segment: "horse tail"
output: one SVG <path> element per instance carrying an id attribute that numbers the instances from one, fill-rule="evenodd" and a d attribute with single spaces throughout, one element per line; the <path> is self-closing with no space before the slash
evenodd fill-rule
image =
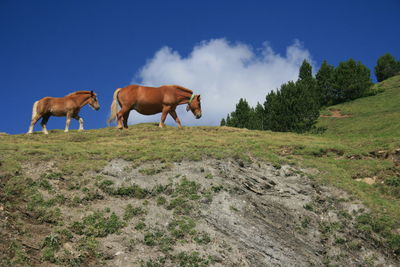
<path id="1" fill-rule="evenodd" d="M 109 124 L 116 119 L 117 114 L 118 110 L 118 106 L 119 102 L 117 98 L 118 98 L 118 95 L 119 91 L 123 88 L 118 88 L 114 93 L 113 97 L 113 101 L 111 105 L 111 112 L 110 116 L 107 121 L 108 125 Z"/>
<path id="2" fill-rule="evenodd" d="M 35 101 L 37 102 L 34 102 L 32 110 L 32 120 L 36 117 L 37 113 L 37 106 L 39 102 L 40 101 Z"/>

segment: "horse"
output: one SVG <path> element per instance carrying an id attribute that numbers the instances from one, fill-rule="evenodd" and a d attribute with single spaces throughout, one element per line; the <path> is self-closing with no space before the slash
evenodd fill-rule
<path id="1" fill-rule="evenodd" d="M 128 128 L 127 124 L 130 111 L 133 109 L 144 115 L 152 115 L 162 112 L 159 127 L 162 128 L 166 125 L 164 123 L 168 113 L 175 121 L 179 128 L 183 128 L 175 110 L 178 105 L 188 104 L 186 109 L 187 111 L 191 110 L 196 119 L 200 119 L 202 115 L 200 99 L 201 99 L 200 95 L 195 95 L 192 90 L 176 85 L 165 85 L 158 87 L 151 87 L 136 85 L 130 85 L 123 88 L 119 88 L 115 90 L 111 107 L 111 114 L 108 120 L 109 123 L 117 119 L 118 125 L 118 129 Z M 117 103 L 121 108 L 119 112 L 118 111 Z"/>
<path id="2" fill-rule="evenodd" d="M 79 121 L 79 131 L 84 130 L 83 125 L 83 119 L 78 115 L 81 108 L 87 104 L 95 110 L 99 110 L 100 108 L 96 93 L 92 91 L 77 91 L 60 98 L 52 97 L 45 97 L 37 101 L 33 104 L 32 117 L 29 129 L 27 133 L 30 134 L 32 133 L 34 126 L 39 119 L 42 118 L 41 124 L 43 133 L 48 134 L 46 126 L 50 116 L 66 116 L 66 126 L 64 132 L 68 132 L 71 118 L 73 118 Z"/>

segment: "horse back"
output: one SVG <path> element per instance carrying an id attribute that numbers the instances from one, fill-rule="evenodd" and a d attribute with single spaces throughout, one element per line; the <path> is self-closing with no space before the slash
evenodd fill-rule
<path id="1" fill-rule="evenodd" d="M 46 115 L 60 116 L 64 116 L 69 112 L 74 111 L 76 105 L 73 101 L 65 97 L 44 97 L 38 101 L 37 107 L 37 111 L 38 113 L 43 115 L 48 114 Z"/>

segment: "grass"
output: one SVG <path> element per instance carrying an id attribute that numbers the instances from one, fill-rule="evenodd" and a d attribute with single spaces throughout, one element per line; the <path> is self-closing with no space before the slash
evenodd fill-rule
<path id="1" fill-rule="evenodd" d="M 86 187 L 89 182 L 81 177 L 87 171 L 99 172 L 112 159 L 121 158 L 132 162 L 133 167 L 147 161 L 159 161 L 163 163 L 162 167 L 139 169 L 140 174 L 155 175 L 169 168 L 171 162 L 186 160 L 198 161 L 204 158 L 234 158 L 244 166 L 254 158 L 271 162 L 275 167 L 287 164 L 319 170 L 312 178 L 318 183 L 332 185 L 347 191 L 354 198 L 360 199 L 370 211 L 366 217 L 357 219 L 360 231 L 376 233 L 383 237 L 393 250 L 400 252 L 400 236 L 392 230 L 400 228 L 400 196 L 399 167 L 396 163 L 396 149 L 400 148 L 400 125 L 398 121 L 400 114 L 400 75 L 373 86 L 372 90 L 379 94 L 327 108 L 322 114 L 328 114 L 328 109 L 338 109 L 351 117 L 341 118 L 321 117 L 317 126 L 326 132 L 304 134 L 280 133 L 223 127 L 186 127 L 179 129 L 172 127 L 161 129 L 151 124 L 137 124 L 122 132 L 112 127 L 81 132 L 72 131 L 66 135 L 62 130 L 52 130 L 48 136 L 38 133 L 30 135 L 5 135 L 0 137 L 0 199 L 6 210 L 24 210 L 40 221 L 55 225 L 62 224 L 62 215 L 58 205 L 75 201 L 55 191 L 54 183 L 65 183 L 66 190 L 80 190 L 84 195 L 75 199 L 77 205 L 109 196 L 113 197 L 145 199 L 157 196 L 157 204 L 173 211 L 175 216 L 186 216 L 192 213 L 198 200 L 206 193 L 210 197 L 224 188 L 216 186 L 209 192 L 202 192 L 200 185 L 181 176 L 180 181 L 174 188 L 161 186 L 150 190 L 135 185 L 125 186 L 116 186 L 113 181 L 95 177 L 99 191 Z M 109 215 L 99 212 L 87 216 L 70 230 L 84 238 L 103 236 L 117 232 L 137 211 L 128 207 L 123 221 L 114 212 Z M 39 166 L 46 162 L 54 163 L 54 167 L 36 180 L 23 176 L 22 167 Z M 369 185 L 354 179 L 377 176 L 379 183 Z M 24 261 L 24 256 L 16 243 L 14 261 Z M 94 248 L 96 242 L 91 239 L 82 239 L 82 243 Z M 182 260 L 198 257 L 188 254 L 181 256 Z M 328 234 L 332 226 L 323 225 L 322 229 Z M 212 174 L 202 171 L 207 179 L 213 179 Z M 145 224 L 136 223 L 139 230 L 145 228 Z M 311 204 L 303 207 L 308 210 L 315 209 Z M 389 156 L 380 156 L 380 150 Z M 49 248 L 49 260 L 52 255 Z M 164 197 L 168 192 L 168 200 Z"/>

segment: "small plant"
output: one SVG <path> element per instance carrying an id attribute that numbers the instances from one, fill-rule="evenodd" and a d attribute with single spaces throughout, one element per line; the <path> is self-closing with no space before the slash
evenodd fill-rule
<path id="1" fill-rule="evenodd" d="M 158 206 L 161 206 L 165 204 L 166 202 L 166 198 L 162 196 L 161 196 L 157 197 L 157 198 L 156 202 Z"/>
<path id="2" fill-rule="evenodd" d="M 308 203 L 303 206 L 304 208 L 305 209 L 311 211 L 315 211 L 315 207 L 312 203 Z"/>
<path id="3" fill-rule="evenodd" d="M 205 175 L 205 178 L 208 179 L 212 179 L 213 177 L 214 176 L 210 173 L 209 173 Z"/>
<path id="4" fill-rule="evenodd" d="M 307 216 L 306 217 L 305 216 L 301 222 L 302 229 L 303 228 L 307 228 L 309 225 L 311 221 L 311 218 Z"/>
<path id="5" fill-rule="evenodd" d="M 45 238 L 42 244 L 42 252 L 43 258 L 46 262 L 47 261 L 55 263 L 56 261 L 55 252 L 59 249 L 61 244 L 59 236 L 53 233 L 45 237 Z"/>
<path id="6" fill-rule="evenodd" d="M 200 232 L 202 233 L 197 233 L 195 237 L 194 236 L 194 240 L 197 244 L 204 245 L 208 244 L 211 240 L 211 239 L 208 233 L 204 232 Z"/>
<path id="7" fill-rule="evenodd" d="M 51 190 L 52 192 L 53 188 L 51 184 L 48 180 L 44 179 L 39 179 L 38 181 L 38 185 L 39 187 L 44 189 L 50 192 Z"/>
<path id="8" fill-rule="evenodd" d="M 221 185 L 217 185 L 219 186 L 212 186 L 211 189 L 214 193 L 216 193 L 220 192 L 223 188 L 223 186 Z"/>
<path id="9" fill-rule="evenodd" d="M 63 176 L 63 174 L 59 172 L 47 172 L 49 173 L 44 173 L 46 174 L 42 175 L 42 177 L 47 179 L 58 180 L 62 178 Z"/>
<path id="10" fill-rule="evenodd" d="M 125 186 L 119 187 L 115 189 L 111 192 L 112 195 L 119 196 L 123 196 L 132 197 L 140 199 L 146 198 L 145 197 L 151 193 L 146 189 L 144 189 L 135 184 L 130 186 Z"/>
<path id="11" fill-rule="evenodd" d="M 125 222 L 121 221 L 118 217 L 114 212 L 108 217 L 105 217 L 103 213 L 98 211 L 92 214 L 87 216 L 83 218 L 81 222 L 77 221 L 72 224 L 70 228 L 71 231 L 77 234 L 82 235 L 98 237 L 104 237 L 110 234 L 116 233 L 118 231 L 122 228 L 126 226 Z"/>
<path id="12" fill-rule="evenodd" d="M 160 168 L 142 168 L 144 169 L 140 169 L 139 172 L 146 175 L 154 175 L 159 173 L 163 170 Z"/>
<path id="13" fill-rule="evenodd" d="M 158 246 L 162 252 L 166 253 L 171 250 L 172 250 L 172 245 L 176 242 L 163 231 L 156 229 L 151 230 L 151 228 L 149 231 L 145 233 L 143 241 L 145 245 L 150 246 Z"/>
<path id="14" fill-rule="evenodd" d="M 183 216 L 179 218 L 172 221 L 167 227 L 173 237 L 177 239 L 181 239 L 184 238 L 189 235 L 193 235 L 196 233 L 195 229 L 194 229 L 196 225 L 194 221 L 189 217 Z"/>
<path id="15" fill-rule="evenodd" d="M 191 252 L 182 252 L 175 256 L 173 256 L 173 262 L 177 263 L 178 266 L 207 266 L 211 263 L 211 259 L 202 257 L 199 252 L 194 251 L 196 252 L 189 253 Z"/>
<path id="16" fill-rule="evenodd" d="M 125 209 L 123 218 L 126 222 L 127 221 L 131 219 L 135 216 L 139 215 L 144 214 L 147 212 L 140 207 L 134 207 L 130 204 L 128 204 Z"/>
<path id="17" fill-rule="evenodd" d="M 171 200 L 168 206 L 167 205 L 167 209 L 171 210 L 172 209 L 174 210 L 174 214 L 179 215 L 189 215 L 193 210 L 193 205 L 190 201 L 183 197 L 178 197 L 176 198 Z"/>
<path id="18" fill-rule="evenodd" d="M 143 222 L 140 222 L 136 224 L 135 229 L 138 230 L 143 230 L 146 226 L 147 225 Z"/>
<path id="19" fill-rule="evenodd" d="M 231 205 L 230 207 L 229 207 L 231 211 L 238 212 L 239 210 L 235 207 Z"/>

